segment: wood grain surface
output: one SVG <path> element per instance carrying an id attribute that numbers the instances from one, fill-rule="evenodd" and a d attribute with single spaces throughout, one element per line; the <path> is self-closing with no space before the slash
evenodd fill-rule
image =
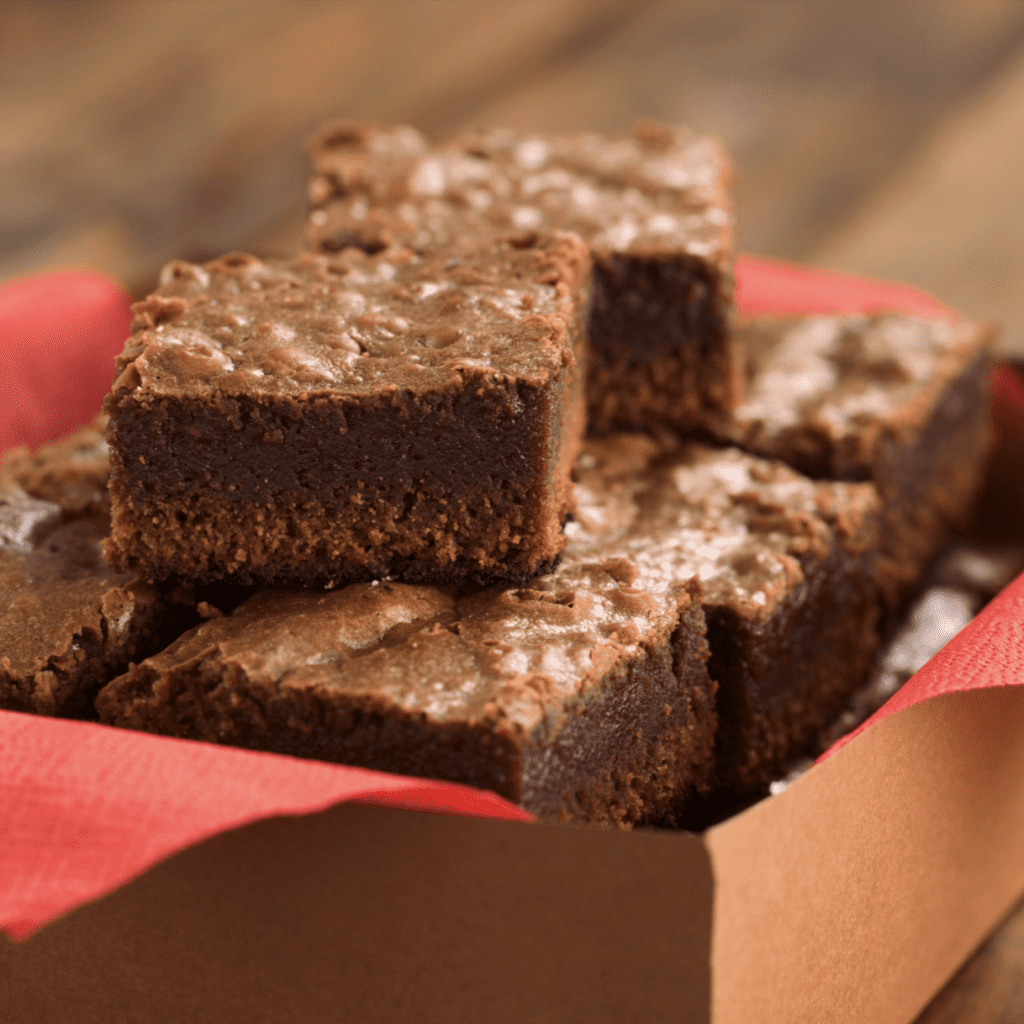
<path id="1" fill-rule="evenodd" d="M 169 257 L 205 258 L 233 248 L 280 255 L 300 248 L 306 166 L 301 140 L 326 117 L 346 116 L 412 123 L 432 134 L 485 122 L 539 130 L 625 130 L 642 117 L 679 121 L 723 138 L 735 157 L 739 246 L 749 251 L 915 282 L 977 317 L 1001 321 L 1005 351 L 1024 355 L 1024 205 L 1024 4 L 999 0 L 691 0 L 303 0 L 180 0 L 45 2 L 0 3 L 0 278 L 69 264 L 100 268 L 144 295 Z M 925 1012 L 918 1024 L 1024 1022 L 1024 905 L 1020 906 Z"/>
<path id="2" fill-rule="evenodd" d="M 1018 1024 L 1024 1019 L 1024 903 L 1021 903 L 936 997 L 915 1024 Z"/>

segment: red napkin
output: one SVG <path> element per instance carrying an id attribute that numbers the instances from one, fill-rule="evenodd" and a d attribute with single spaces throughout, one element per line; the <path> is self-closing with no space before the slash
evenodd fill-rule
<path id="1" fill-rule="evenodd" d="M 272 815 L 310 813 L 347 800 L 466 815 L 528 820 L 528 813 L 493 794 L 464 787 L 101 727 L 0 711 L 0 929 L 21 939 L 60 915 L 127 882 L 167 856 L 212 835 Z M 0 381 L 0 452 L 14 443 L 37 443 L 86 421 L 98 408 L 112 375 L 111 356 L 120 350 L 131 318 L 123 294 L 106 280 L 90 274 L 59 274 L 17 281 L 0 290 L 0 343 L 4 368 Z M 976 620 L 908 682 L 862 729 L 905 707 L 943 692 L 1024 682 L 1024 576 L 987 607 Z M 944 307 L 929 296 L 909 288 L 744 257 L 737 263 L 738 303 L 746 312 L 826 312 L 900 308 L 924 316 L 942 315 Z M 1024 390 L 1008 372 L 996 382 L 1002 415 L 1024 425 Z"/>
<path id="2" fill-rule="evenodd" d="M 113 357 L 120 353 L 132 320 L 126 296 L 118 285 L 101 275 L 86 272 L 63 272 L 20 279 L 0 289 L 0 456 L 19 443 L 34 447 L 65 434 L 86 422 L 96 411 L 113 378 Z"/>
<path id="3" fill-rule="evenodd" d="M 736 265 L 737 288 L 736 299 L 740 311 L 750 314 L 858 313 L 887 310 L 900 310 L 923 318 L 940 317 L 949 313 L 949 309 L 928 294 L 903 285 L 866 278 L 826 273 L 807 267 L 749 256 L 739 256 Z"/>

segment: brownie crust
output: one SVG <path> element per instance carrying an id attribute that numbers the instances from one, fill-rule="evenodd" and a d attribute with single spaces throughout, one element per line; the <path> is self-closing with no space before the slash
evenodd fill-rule
<path id="1" fill-rule="evenodd" d="M 729 162 L 717 142 L 679 128 L 648 124 L 625 136 L 605 137 L 589 133 L 550 139 L 498 130 L 465 134 L 432 145 L 412 128 L 335 121 L 323 127 L 307 144 L 313 163 L 307 236 L 315 251 L 332 252 L 353 244 L 372 252 L 397 244 L 423 250 L 505 233 L 563 228 L 577 232 L 594 256 L 593 299 L 589 327 L 592 350 L 587 379 L 588 424 L 594 434 L 621 429 L 666 428 L 683 432 L 718 427 L 739 399 L 741 365 L 736 341 L 728 328 L 733 292 Z"/>
<path id="2" fill-rule="evenodd" d="M 486 245 L 427 260 L 398 250 L 374 258 L 354 249 L 334 257 L 307 255 L 276 264 L 237 254 L 201 267 L 171 263 L 158 293 L 137 307 L 136 332 L 118 361 L 119 376 L 107 404 L 112 465 L 113 532 L 106 554 L 113 567 L 143 571 L 149 579 L 330 586 L 380 578 L 452 583 L 523 582 L 553 566 L 565 542 L 560 529 L 571 507 L 570 473 L 583 429 L 581 387 L 589 257 L 577 238 L 567 234 Z"/>
<path id="3" fill-rule="evenodd" d="M 880 583 L 887 606 L 897 607 L 914 586 L 928 562 L 955 529 L 963 527 L 983 477 L 992 438 L 990 402 L 990 352 L 993 330 L 958 319 L 921 320 L 904 314 L 751 318 L 740 327 L 747 358 L 747 397 L 724 436 L 749 451 L 781 460 L 816 478 L 874 481 L 881 495 L 883 511 L 882 546 L 878 562 Z"/>

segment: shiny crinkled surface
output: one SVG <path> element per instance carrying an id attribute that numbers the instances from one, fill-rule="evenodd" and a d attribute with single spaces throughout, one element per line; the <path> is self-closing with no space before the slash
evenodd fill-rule
<path id="1" fill-rule="evenodd" d="M 309 144 L 315 173 L 309 189 L 314 209 L 308 220 L 308 234 L 315 247 L 329 249 L 348 237 L 399 241 L 420 249 L 487 232 L 547 230 L 556 227 L 578 232 L 596 253 L 679 251 L 716 262 L 725 260 L 732 219 L 726 188 L 732 171 L 718 142 L 677 127 L 642 125 L 629 135 L 607 137 L 585 132 L 563 137 L 541 137 L 496 129 L 457 136 L 432 146 L 412 128 L 340 123 L 325 126 Z"/>
<path id="2" fill-rule="evenodd" d="M 317 393 L 368 395 L 390 386 L 418 393 L 460 384 L 464 379 L 547 380 L 572 358 L 567 330 L 577 317 L 568 282 L 585 280 L 589 260 L 580 240 L 562 232 L 552 237 L 516 245 L 501 241 L 426 258 L 398 249 L 372 256 L 353 249 L 327 257 L 307 253 L 289 260 L 263 260 L 235 253 L 201 266 L 176 261 L 164 268 L 157 293 L 135 306 L 134 332 L 119 360 L 115 392 L 140 391 L 156 395 L 198 393 L 290 395 Z"/>
<path id="3" fill-rule="evenodd" d="M 780 464 L 752 457 L 735 449 L 716 449 L 684 444 L 676 453 L 662 453 L 655 442 L 632 434 L 590 443 L 580 463 L 577 521 L 566 527 L 572 544 L 613 546 L 637 568 L 637 586 L 650 593 L 664 593 L 680 579 L 694 577 L 701 582 L 706 605 L 730 605 L 747 618 L 767 619 L 804 579 L 808 568 L 824 558 L 836 542 L 861 550 L 875 531 L 879 497 L 872 485 L 819 483 Z M 630 474 L 628 466 L 650 464 L 649 472 Z"/>
<path id="4" fill-rule="evenodd" d="M 656 600 L 623 584 L 597 561 L 575 565 L 570 562 L 532 588 L 487 590 L 458 598 L 455 592 L 428 586 L 385 582 L 352 585 L 335 591 L 264 590 L 242 604 L 231 616 L 209 620 L 148 661 L 156 672 L 170 671 L 200 655 L 214 657 L 224 666 L 237 666 L 253 684 L 270 684 L 283 691 L 322 688 L 369 694 L 438 722 L 503 717 L 526 731 L 535 726 L 552 700 L 569 698 L 607 670 L 599 649 L 602 643 L 628 655 L 657 627 L 671 628 L 677 601 Z"/>
<path id="5" fill-rule="evenodd" d="M 738 437 L 748 435 L 767 451 L 786 431 L 801 428 L 841 443 L 875 424 L 903 422 L 911 417 L 925 418 L 929 407 L 920 397 L 938 390 L 984 350 L 988 332 L 959 319 L 921 319 L 897 312 L 865 315 L 821 315 L 801 317 L 757 317 L 743 322 L 739 330 L 748 355 L 748 383 L 746 400 L 733 412 Z"/>
<path id="6" fill-rule="evenodd" d="M 30 552 L 43 537 L 61 522 L 61 508 L 53 502 L 39 500 L 31 497 L 10 480 L 1 480 L 0 485 L 0 551 L 21 552 Z"/>

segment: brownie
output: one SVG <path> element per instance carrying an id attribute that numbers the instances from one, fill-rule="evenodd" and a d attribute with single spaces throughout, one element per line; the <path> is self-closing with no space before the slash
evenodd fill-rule
<path id="1" fill-rule="evenodd" d="M 930 558 L 938 551 L 953 529 L 964 525 L 983 478 L 991 439 L 989 390 L 991 329 L 956 318 L 924 320 L 899 313 L 860 315 L 752 318 L 739 326 L 747 359 L 747 393 L 724 437 L 751 452 L 779 459 L 816 478 L 873 481 L 883 502 L 882 546 L 879 561 L 880 584 L 888 604 L 895 606 L 910 592 Z"/>
<path id="2" fill-rule="evenodd" d="M 719 450 L 690 443 L 660 451 L 655 442 L 633 434 L 587 447 L 581 461 L 597 457 L 602 468 L 603 492 L 596 501 L 588 492 L 587 476 L 581 477 L 577 523 L 586 524 L 591 517 L 623 524 L 619 545 L 642 572 L 700 580 L 711 652 L 709 672 L 718 685 L 719 730 L 716 745 L 716 799 L 733 799 L 763 791 L 786 763 L 806 749 L 868 675 L 878 642 L 878 602 L 874 564 L 878 542 L 878 496 L 872 484 L 814 482 L 780 463 L 757 459 L 734 448 Z"/>
<path id="3" fill-rule="evenodd" d="M 92 702 L 98 689 L 127 667 L 130 661 L 160 650 L 174 616 L 169 603 L 135 574 L 116 573 L 104 564 L 100 545 L 108 526 L 103 514 L 65 520 L 57 503 L 33 499 L 7 480 L 0 489 L 0 708 L 60 716 L 92 715 Z"/>
<path id="4" fill-rule="evenodd" d="M 137 306 L 134 331 L 117 363 L 118 376 L 108 400 L 113 528 L 106 557 L 117 570 L 138 570 L 151 579 L 330 586 L 385 577 L 437 583 L 523 582 L 552 567 L 565 543 L 561 528 L 571 505 L 570 471 L 583 431 L 581 385 L 589 258 L 579 238 L 562 232 L 513 241 L 493 241 L 427 257 L 401 249 L 374 256 L 354 249 L 332 256 L 306 254 L 281 262 L 235 253 L 201 266 L 177 262 L 165 267 L 158 292 Z"/>
<path id="5" fill-rule="evenodd" d="M 14 449 L 6 455 L 0 468 L 0 488 L 14 484 L 31 497 L 57 504 L 65 518 L 109 514 L 109 497 L 107 489 L 109 474 L 109 451 L 105 437 L 106 415 L 100 414 L 89 424 L 61 439 L 43 445 L 33 454 L 25 447 Z"/>
<path id="6" fill-rule="evenodd" d="M 353 244 L 372 251 L 397 243 L 424 251 L 467 239 L 561 228 L 577 232 L 591 248 L 594 260 L 587 395 L 589 430 L 668 428 L 680 432 L 717 425 L 738 400 L 740 365 L 728 324 L 733 292 L 729 161 L 718 143 L 680 128 L 645 124 L 626 136 L 606 137 L 590 133 L 548 138 L 497 130 L 460 135 L 432 146 L 413 128 L 339 122 L 326 124 L 308 143 L 313 166 L 307 238 L 314 249 L 329 253 Z"/>

